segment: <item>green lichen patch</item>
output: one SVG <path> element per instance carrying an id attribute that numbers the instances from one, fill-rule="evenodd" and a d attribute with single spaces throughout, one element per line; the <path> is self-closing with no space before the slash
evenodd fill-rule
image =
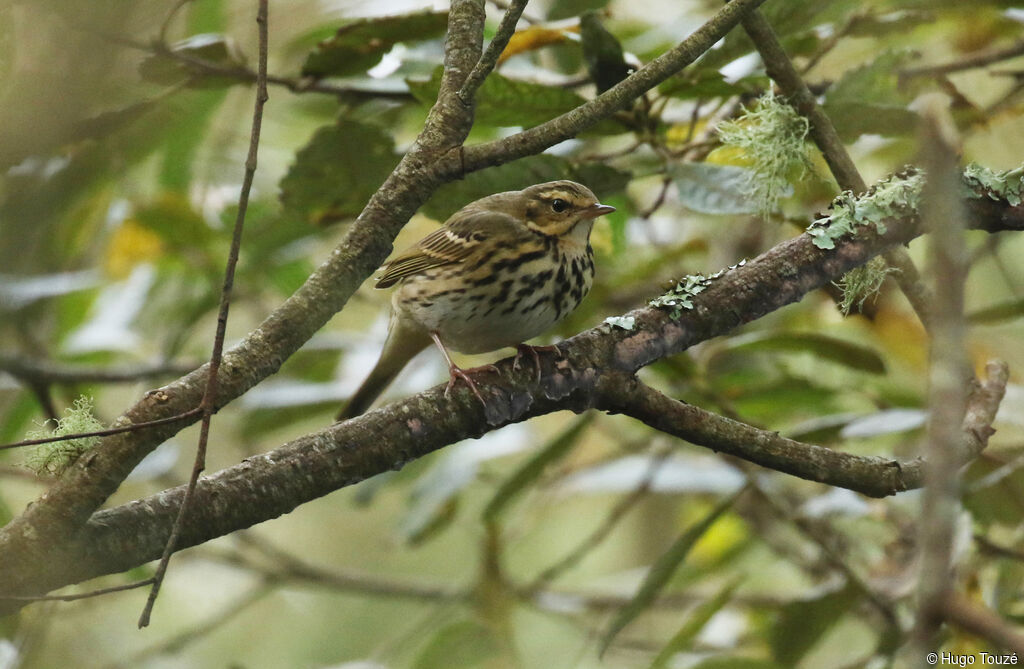
<path id="1" fill-rule="evenodd" d="M 873 226 L 880 235 L 887 231 L 885 220 L 914 214 L 918 210 L 925 180 L 923 172 L 910 167 L 878 183 L 862 197 L 855 197 L 851 191 L 844 191 L 832 203 L 829 215 L 815 220 L 807 230 L 815 246 L 822 249 L 834 249 L 838 240 L 853 235 L 861 226 Z"/>
<path id="2" fill-rule="evenodd" d="M 60 477 L 83 454 L 95 446 L 100 437 L 82 437 L 38 445 L 27 454 L 25 465 L 40 475 L 47 474 Z M 100 431 L 105 427 L 93 416 L 93 400 L 89 397 L 80 397 L 67 409 L 64 417 L 56 420 L 56 426 L 52 429 L 47 428 L 49 421 L 41 424 L 37 430 L 30 431 L 26 436 L 30 439 L 36 439 Z"/>
<path id="3" fill-rule="evenodd" d="M 629 331 L 633 330 L 635 326 L 635 317 L 631 316 L 615 316 L 611 317 L 607 317 L 604 321 L 604 323 L 609 325 L 614 328 L 617 328 Z"/>
<path id="4" fill-rule="evenodd" d="M 705 290 L 715 280 L 719 278 L 729 271 L 745 265 L 747 260 L 743 260 L 738 263 L 708 276 L 698 274 L 685 276 L 672 288 L 664 294 L 649 301 L 649 305 L 658 308 L 668 310 L 672 318 L 676 319 L 681 315 L 683 310 L 693 310 L 693 298 Z"/>
<path id="5" fill-rule="evenodd" d="M 843 316 L 848 315 L 855 309 L 859 310 L 866 300 L 877 295 L 887 275 L 898 270 L 889 267 L 882 257 L 875 257 L 863 266 L 853 269 L 842 277 L 836 284 L 842 290 L 843 298 L 839 306 Z"/>
<path id="6" fill-rule="evenodd" d="M 724 145 L 738 148 L 750 162 L 749 178 L 746 187 L 749 196 L 754 200 L 761 215 L 765 216 L 776 211 L 780 200 L 792 194 L 789 177 L 795 173 L 800 177 L 812 169 L 806 140 L 809 130 L 809 121 L 770 91 L 759 99 L 752 108 L 746 108 L 736 121 L 726 121 L 719 124 L 717 132 Z"/>
<path id="7" fill-rule="evenodd" d="M 998 201 L 1005 200 L 1012 206 L 1018 206 L 1024 199 L 1024 165 L 1012 170 L 1001 172 L 997 172 L 976 163 L 970 163 L 965 167 L 963 176 L 966 189 L 966 196 L 970 198 L 979 198 L 986 197 Z"/>

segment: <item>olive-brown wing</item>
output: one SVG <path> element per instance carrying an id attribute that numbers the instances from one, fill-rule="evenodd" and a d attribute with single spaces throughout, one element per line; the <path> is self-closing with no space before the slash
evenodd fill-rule
<path id="1" fill-rule="evenodd" d="M 480 246 L 503 231 L 517 228 L 515 218 L 503 213 L 482 211 L 460 211 L 447 221 L 445 226 L 431 233 L 387 264 L 384 272 L 376 283 L 376 288 L 388 288 L 404 278 L 433 267 L 462 263 L 474 255 Z"/>

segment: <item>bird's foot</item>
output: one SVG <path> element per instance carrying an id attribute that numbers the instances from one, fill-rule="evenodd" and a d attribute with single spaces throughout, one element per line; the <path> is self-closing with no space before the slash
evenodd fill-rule
<path id="1" fill-rule="evenodd" d="M 533 359 L 534 366 L 536 370 L 536 382 L 539 383 L 542 376 L 542 370 L 540 356 L 540 352 L 553 353 L 560 358 L 561 357 L 560 350 L 557 346 L 551 345 L 532 346 L 525 344 L 518 344 L 517 350 L 513 366 L 513 370 L 518 370 L 522 359 L 528 355 Z"/>
<path id="2" fill-rule="evenodd" d="M 460 380 L 469 388 L 486 409 L 487 404 L 471 375 L 491 372 L 496 374 L 499 370 L 495 365 L 491 364 L 468 369 L 463 369 L 453 364 L 449 368 L 450 378 L 445 390 L 445 398 L 448 398 L 452 390 Z"/>

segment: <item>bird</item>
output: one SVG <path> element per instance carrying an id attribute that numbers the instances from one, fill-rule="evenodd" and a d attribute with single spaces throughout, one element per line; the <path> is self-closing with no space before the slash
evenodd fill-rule
<path id="1" fill-rule="evenodd" d="M 377 364 L 336 417 L 340 421 L 363 414 L 410 360 L 433 341 L 449 366 L 448 395 L 458 380 L 462 380 L 482 403 L 486 404 L 470 375 L 493 366 L 464 370 L 453 363 L 448 349 L 471 355 L 516 346 L 518 358 L 525 351 L 532 354 L 539 373 L 540 365 L 536 350 L 523 342 L 543 333 L 577 307 L 590 289 L 594 275 L 594 255 L 589 236 L 596 218 L 615 211 L 614 207 L 600 203 L 590 188 L 569 180 L 558 180 L 482 197 L 458 210 L 439 228 L 385 264 L 375 287 L 380 290 L 395 286 L 387 338 Z"/>

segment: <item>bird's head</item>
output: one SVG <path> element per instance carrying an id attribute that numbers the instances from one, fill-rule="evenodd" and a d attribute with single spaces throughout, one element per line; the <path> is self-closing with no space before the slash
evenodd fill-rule
<path id="1" fill-rule="evenodd" d="M 548 236 L 562 237 L 575 232 L 584 236 L 588 238 L 593 219 L 615 211 L 614 207 L 601 204 L 591 190 L 580 184 L 566 180 L 561 180 L 538 184 L 527 188 L 517 193 L 527 227 L 535 232 Z M 577 226 L 582 222 L 587 223 L 577 230 Z"/>

